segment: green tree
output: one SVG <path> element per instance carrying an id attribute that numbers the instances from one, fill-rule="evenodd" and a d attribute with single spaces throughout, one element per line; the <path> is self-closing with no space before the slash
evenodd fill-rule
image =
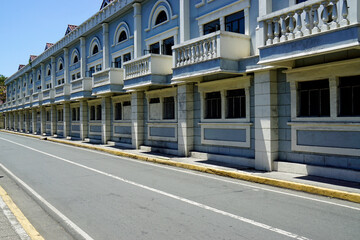
<path id="1" fill-rule="evenodd" d="M 5 75 L 0 74 L 0 102 L 5 102 L 6 100 L 6 91 L 5 80 L 8 78 L 4 76 Z"/>

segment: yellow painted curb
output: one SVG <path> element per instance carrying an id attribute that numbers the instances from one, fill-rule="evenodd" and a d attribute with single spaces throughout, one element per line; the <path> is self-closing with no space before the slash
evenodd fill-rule
<path id="1" fill-rule="evenodd" d="M 5 190 L 0 186 L 0 196 L 11 211 L 23 228 L 32 240 L 44 240 L 44 239 L 37 231 L 29 221 L 23 214 L 19 208 L 17 206 L 12 200 Z"/>
<path id="2" fill-rule="evenodd" d="M 108 149 L 91 145 L 64 140 L 52 138 L 47 138 L 48 141 L 56 142 L 74 146 L 84 148 L 100 151 L 119 156 L 131 158 L 139 160 L 162 164 L 206 173 L 233 178 L 256 183 L 264 184 L 272 186 L 284 188 L 293 190 L 300 191 L 323 196 L 345 200 L 357 203 L 360 203 L 360 194 L 337 190 L 325 188 L 304 184 L 288 181 L 258 176 L 249 174 L 230 171 L 217 169 L 215 168 L 200 166 L 187 163 L 179 162 L 174 161 L 163 158 L 155 157 L 150 157 L 139 154 L 129 153 L 118 150 L 112 149 Z M 41 138 L 40 136 L 35 135 L 31 135 L 20 133 L 8 131 L 3 131 L 5 132 L 12 133 L 20 135 Z"/>

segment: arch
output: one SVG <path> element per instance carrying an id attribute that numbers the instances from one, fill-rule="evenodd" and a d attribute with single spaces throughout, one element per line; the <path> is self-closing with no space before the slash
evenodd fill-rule
<path id="1" fill-rule="evenodd" d="M 48 64 L 46 68 L 46 75 L 49 76 L 51 75 L 51 64 Z"/>
<path id="2" fill-rule="evenodd" d="M 159 14 L 163 11 L 164 11 L 167 16 L 167 20 L 161 23 L 163 23 L 175 19 L 179 16 L 175 15 L 173 15 L 172 7 L 171 6 L 167 0 L 158 0 L 154 5 L 150 13 L 150 15 L 148 23 L 148 28 L 145 30 L 148 31 L 156 26 L 156 20 Z"/>
<path id="3" fill-rule="evenodd" d="M 162 23 L 167 21 L 168 20 L 168 16 L 166 12 L 167 11 L 161 10 L 157 16 L 156 17 L 155 21 L 155 25 L 158 25 Z"/>
<path id="4" fill-rule="evenodd" d="M 63 60 L 61 57 L 58 59 L 57 66 L 57 71 L 59 71 L 63 70 L 64 65 Z"/>
<path id="5" fill-rule="evenodd" d="M 130 34 L 130 30 L 128 24 L 125 22 L 120 22 L 115 31 L 113 43 L 113 45 L 115 45 L 119 43 L 123 42 L 131 38 Z M 126 39 L 119 41 L 120 39 L 121 34 L 122 34 L 125 33 L 126 35 Z"/>
<path id="6" fill-rule="evenodd" d="M 76 49 L 74 49 L 71 56 L 71 64 L 75 64 L 79 62 L 79 57 L 80 55 L 78 50 Z"/>
<path id="7" fill-rule="evenodd" d="M 37 73 L 37 80 L 41 80 L 41 70 L 38 70 Z"/>
<path id="8" fill-rule="evenodd" d="M 98 37 L 94 37 L 90 43 L 89 52 L 89 56 L 91 56 L 95 55 L 100 52 L 101 46 L 100 41 Z M 93 51 L 96 50 L 97 47 L 97 51 Z"/>

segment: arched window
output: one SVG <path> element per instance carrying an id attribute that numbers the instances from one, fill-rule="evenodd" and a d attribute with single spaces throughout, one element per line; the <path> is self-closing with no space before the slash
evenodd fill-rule
<path id="1" fill-rule="evenodd" d="M 94 55 L 98 53 L 99 51 L 98 45 L 95 44 L 92 50 L 92 55 Z"/>
<path id="2" fill-rule="evenodd" d="M 63 70 L 63 64 L 61 62 L 59 65 L 59 70 L 58 68 L 59 72 L 61 70 Z"/>
<path id="3" fill-rule="evenodd" d="M 157 16 L 156 18 L 155 25 L 158 25 L 168 20 L 168 19 L 167 15 L 165 11 L 161 11 Z"/>
<path id="4" fill-rule="evenodd" d="M 51 70 L 49 69 L 48 68 L 47 76 L 50 76 L 51 74 Z"/>
<path id="5" fill-rule="evenodd" d="M 79 56 L 75 55 L 73 61 L 74 64 L 78 62 L 79 60 L 78 61 L 78 57 Z"/>
<path id="6" fill-rule="evenodd" d="M 41 72 L 39 72 L 38 75 L 38 80 L 41 80 Z"/>
<path id="7" fill-rule="evenodd" d="M 119 36 L 118 42 L 121 42 L 127 39 L 127 35 L 125 31 L 122 31 Z"/>

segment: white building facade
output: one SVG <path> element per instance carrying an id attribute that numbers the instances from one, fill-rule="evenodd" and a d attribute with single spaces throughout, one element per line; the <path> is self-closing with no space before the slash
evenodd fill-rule
<path id="1" fill-rule="evenodd" d="M 21 132 L 108 143 L 137 149 L 144 148 L 175 155 L 201 157 L 267 171 L 282 171 L 315 175 L 360 182 L 360 2 L 356 0 L 287 0 L 281 1 L 259 0 L 103 0 L 100 11 L 79 26 L 69 26 L 64 37 L 56 43 L 48 46 L 40 56 L 32 56 L 29 63 L 7 79 L 7 101 L 0 109 L 5 115 L 5 128 Z"/>

